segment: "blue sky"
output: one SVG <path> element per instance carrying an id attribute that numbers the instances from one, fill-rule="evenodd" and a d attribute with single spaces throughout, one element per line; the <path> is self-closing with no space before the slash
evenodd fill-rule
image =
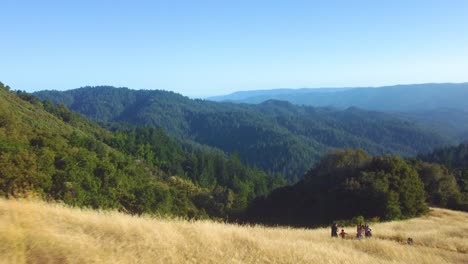
<path id="1" fill-rule="evenodd" d="M 64 90 L 89 85 L 105 85 L 124 86 L 136 89 L 159 89 L 170 90 L 191 96 L 218 95 L 240 90 L 313 87 L 366 86 L 434 82 L 468 82 L 468 1 L 291 1 L 202 1 L 41 1 L 1 0 L 0 5 L 2 21 L 0 25 L 0 81 L 16 89 L 31 91 L 46 89 Z"/>

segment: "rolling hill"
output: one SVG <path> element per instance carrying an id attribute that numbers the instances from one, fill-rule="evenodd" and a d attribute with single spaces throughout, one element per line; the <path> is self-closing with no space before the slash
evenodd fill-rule
<path id="1" fill-rule="evenodd" d="M 105 102 L 105 107 L 90 104 L 93 110 L 117 118 L 105 120 L 121 129 L 111 132 L 71 111 L 61 104 L 56 105 L 22 92 L 13 92 L 0 84 L 0 242 L 0 259 L 6 263 L 53 263 L 112 262 L 211 263 L 228 262 L 285 263 L 333 262 L 380 263 L 431 262 L 465 263 L 468 248 L 464 238 L 466 214 L 436 208 L 428 213 L 427 203 L 464 209 L 466 204 L 464 173 L 453 175 L 442 166 L 396 156 L 371 156 L 361 150 L 337 150 L 327 155 L 296 184 L 284 187 L 280 177 L 243 164 L 238 154 L 227 156 L 215 149 L 174 140 L 161 130 L 148 126 L 133 127 L 121 123 L 111 101 L 107 101 L 98 94 L 85 98 Z M 381 142 L 383 151 L 432 142 L 433 137 L 414 126 L 391 115 L 352 108 L 341 110 L 330 108 L 299 107 L 287 102 L 271 100 L 258 105 L 222 104 L 189 99 L 172 93 L 158 91 L 162 96 L 137 95 L 130 108 L 120 93 L 121 111 L 129 122 L 135 112 L 146 122 L 148 117 L 177 121 L 172 128 L 179 137 L 191 140 L 190 133 L 196 130 L 208 140 L 221 139 L 238 144 L 246 141 L 276 152 L 272 156 L 284 159 L 282 151 L 271 147 L 272 133 L 300 140 L 317 137 L 316 142 L 360 143 L 368 147 Z M 240 225 L 209 221 L 193 221 L 208 218 L 243 222 L 303 226 L 315 226 L 339 219 L 343 223 L 351 223 L 350 218 L 387 220 L 420 217 L 402 222 L 373 223 L 374 238 L 361 241 L 353 238 L 353 227 L 347 227 L 348 239 L 330 239 L 328 229 L 301 229 Z M 466 153 L 464 144 L 456 148 L 439 151 L 428 157 L 443 161 L 454 152 L 461 161 Z M 147 110 L 158 108 L 172 110 L 156 115 Z M 404 243 L 409 235 L 416 243 L 411 247 Z M 37 197 L 43 200 L 15 200 L 19 197 Z M 112 88 L 108 91 L 127 92 L 129 90 Z M 303 141 L 297 144 L 305 149 L 310 148 Z M 259 137 L 250 140 L 252 132 Z"/>
<path id="2" fill-rule="evenodd" d="M 299 177 L 329 150 L 336 148 L 362 148 L 372 154 L 396 153 L 404 155 L 413 155 L 417 153 L 430 151 L 435 147 L 445 145 L 453 142 L 435 133 L 420 128 L 415 122 L 404 120 L 393 115 L 372 111 L 368 111 L 353 107 L 342 110 L 331 108 L 319 108 L 307 106 L 298 106 L 284 101 L 270 100 L 257 105 L 212 102 L 203 100 L 193 100 L 175 93 L 157 90 L 135 90 L 103 86 L 82 88 L 66 91 L 41 91 L 33 94 L 42 99 L 64 104 L 71 109 L 97 121 L 127 123 L 135 125 L 146 125 L 162 128 L 170 134 L 177 137 L 218 148 L 230 154 L 238 153 L 243 161 L 264 170 L 282 174 L 291 179 Z"/>
<path id="3" fill-rule="evenodd" d="M 50 204 L 34 201 L 21 201 L 0 199 L 0 262 L 7 263 L 256 263 L 415 263 L 464 263 L 468 262 L 467 213 L 434 208 L 425 216 L 409 220 L 383 223 L 370 223 L 374 233 L 373 238 L 362 240 L 354 239 L 355 226 L 344 228 L 348 235 L 347 239 L 330 238 L 330 228 L 309 229 L 251 226 L 244 226 L 208 221 L 188 221 L 173 219 L 142 217 L 134 217 L 113 211 L 95 211 L 87 209 L 70 208 L 60 204 Z M 412 237 L 415 242 L 412 246 L 406 244 L 407 237 Z"/>

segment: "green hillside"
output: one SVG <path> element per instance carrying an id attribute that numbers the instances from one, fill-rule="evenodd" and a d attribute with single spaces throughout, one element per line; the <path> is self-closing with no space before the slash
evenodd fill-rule
<path id="1" fill-rule="evenodd" d="M 284 178 L 278 173 L 266 173 L 260 169 L 243 164 L 238 154 L 228 156 L 218 150 L 191 142 L 173 139 L 161 129 L 148 126 L 133 126 L 121 123 L 111 123 L 117 131 L 111 132 L 69 110 L 62 104 L 55 105 L 47 101 L 43 102 L 27 93 L 10 91 L 2 85 L 0 91 L 0 196 L 8 197 L 37 196 L 47 200 L 59 200 L 79 207 L 112 208 L 134 214 L 158 214 L 197 218 L 209 217 L 257 223 L 308 226 L 327 223 L 334 219 L 349 219 L 360 215 L 366 218 L 375 217 L 386 220 L 413 217 L 425 213 L 428 205 L 466 210 L 466 190 L 463 177 L 441 165 L 411 159 L 406 160 L 398 156 L 371 156 L 362 150 L 335 150 L 323 158 L 307 172 L 302 180 L 291 186 L 285 186 Z M 196 115 L 180 123 L 204 125 L 214 123 L 206 133 L 218 141 L 220 132 L 229 144 L 244 144 L 268 148 L 275 142 L 268 125 L 274 124 L 278 135 L 298 134 L 298 139 L 307 139 L 306 135 L 320 135 L 319 131 L 312 131 L 314 121 L 328 128 L 323 135 L 338 127 L 345 137 L 352 138 L 345 132 L 354 128 L 365 136 L 387 138 L 398 134 L 409 136 L 406 140 L 418 141 L 416 128 L 400 126 L 405 123 L 380 113 L 351 109 L 343 111 L 302 107 L 279 101 L 269 101 L 254 108 L 240 109 L 238 105 L 212 104 L 204 105 L 202 101 L 194 101 L 175 95 L 183 102 L 198 102 L 212 116 Z M 286 160 L 288 153 L 277 149 L 269 157 Z M 264 140 L 248 139 L 253 130 Z M 306 149 L 312 148 L 302 142 L 298 140 L 297 145 Z M 249 159 L 259 154 L 251 147 Z M 236 135 L 240 131 L 246 131 L 245 137 Z M 372 128 L 379 131 L 377 135 L 372 135 Z M 235 112 L 220 111 L 227 107 Z M 199 121 L 201 117 L 207 118 L 210 122 Z M 254 111 L 260 119 L 252 119 Z M 263 155 L 258 155 L 258 160 L 262 161 Z M 162 91 L 163 95 L 175 96 Z M 167 104 L 172 102 L 165 98 Z"/>
<path id="2" fill-rule="evenodd" d="M 68 204 L 96 208 L 113 208 L 130 213 L 166 214 L 187 217 L 224 217 L 232 211 L 245 209 L 250 200 L 259 195 L 264 195 L 274 188 L 284 184 L 283 178 L 273 175 L 269 175 L 258 169 L 246 166 L 236 156 L 228 157 L 221 152 L 212 149 L 183 145 L 173 140 L 160 130 L 147 127 L 131 128 L 114 133 L 108 131 L 70 111 L 64 106 L 43 102 L 28 94 L 9 91 L 8 87 L 0 83 L 0 196 L 17 197 L 36 195 L 45 199 L 60 200 Z"/>
<path id="3" fill-rule="evenodd" d="M 329 223 L 333 221 L 353 219 L 357 222 L 363 222 L 367 219 L 375 219 L 386 220 L 410 218 L 423 214 L 427 211 L 427 205 L 452 208 L 459 210 L 468 211 L 468 191 L 466 187 L 466 173 L 462 175 L 437 163 L 429 163 L 414 159 L 406 160 L 398 156 L 371 156 L 361 150 L 345 149 L 331 152 L 306 174 L 303 179 L 294 185 L 276 189 L 269 195 L 265 197 L 260 197 L 253 201 L 247 211 L 246 221 L 274 225 L 285 225 L 308 226 Z"/>
<path id="4" fill-rule="evenodd" d="M 451 174 L 455 175 L 457 183 L 461 190 L 465 200 L 468 201 L 468 143 L 467 143 L 456 146 L 448 147 L 437 149 L 432 152 L 424 154 L 419 155 L 418 158 L 424 161 L 429 162 L 436 163 L 440 164 L 444 166 L 448 169 L 443 172 L 446 174 Z M 463 209 L 468 211 L 468 205 Z M 438 197 L 433 197 L 436 199 L 441 199 Z M 432 188 L 436 188 L 433 185 Z"/>
<path id="5" fill-rule="evenodd" d="M 282 174 L 291 179 L 302 176 L 306 170 L 319 160 L 322 155 L 332 148 L 361 148 L 372 154 L 394 153 L 404 155 L 414 155 L 419 152 L 426 152 L 449 142 L 437 134 L 420 129 L 414 122 L 404 121 L 389 114 L 367 111 L 355 108 L 340 110 L 332 108 L 319 108 L 294 105 L 286 102 L 271 100 L 258 105 L 219 103 L 201 100 L 195 100 L 170 92 L 155 90 L 132 90 L 125 88 L 106 87 L 88 87 L 61 92 L 55 91 L 43 91 L 35 93 L 40 98 L 67 105 L 71 109 L 98 121 L 109 122 L 122 122 L 138 125 L 146 125 L 163 128 L 167 132 L 180 138 L 193 141 L 220 149 L 228 153 L 238 153 L 244 162 L 259 167 L 264 170 Z"/>

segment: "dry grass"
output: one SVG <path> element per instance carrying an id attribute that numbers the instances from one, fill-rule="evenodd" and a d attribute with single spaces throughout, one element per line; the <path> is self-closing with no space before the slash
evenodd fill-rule
<path id="1" fill-rule="evenodd" d="M 468 263 L 468 214 L 434 208 L 428 216 L 407 221 L 383 223 L 373 226 L 374 238 L 360 241 L 353 239 L 330 239 L 328 229 L 305 229 L 254 227 L 231 225 L 206 221 L 189 222 L 180 220 L 169 220 L 144 217 L 134 217 L 114 212 L 100 212 L 70 208 L 60 205 L 34 201 L 17 201 L 0 199 L 0 263 L 432 263 Z M 414 238 L 415 245 L 409 246 L 404 243 L 409 235 Z M 349 233 L 353 233 L 354 228 L 346 228 Z"/>

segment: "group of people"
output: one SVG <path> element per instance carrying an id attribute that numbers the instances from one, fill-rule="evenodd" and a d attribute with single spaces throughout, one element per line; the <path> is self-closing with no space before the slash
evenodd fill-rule
<path id="1" fill-rule="evenodd" d="M 359 239 L 363 239 L 364 237 L 368 238 L 372 236 L 372 230 L 369 226 L 368 224 L 363 224 L 365 225 L 359 224 L 357 226 L 356 233 L 356 237 Z M 347 234 L 341 226 L 341 232 L 338 234 L 338 230 L 339 228 L 337 224 L 335 223 L 333 223 L 331 229 L 331 236 L 334 237 L 338 237 L 338 235 L 342 238 L 343 239 L 345 238 Z"/>
<path id="2" fill-rule="evenodd" d="M 364 238 L 364 236 L 367 238 L 372 237 L 372 231 L 368 224 L 367 223 L 364 225 L 361 224 L 357 225 L 357 232 L 356 236 L 359 240 L 360 239 Z"/>

